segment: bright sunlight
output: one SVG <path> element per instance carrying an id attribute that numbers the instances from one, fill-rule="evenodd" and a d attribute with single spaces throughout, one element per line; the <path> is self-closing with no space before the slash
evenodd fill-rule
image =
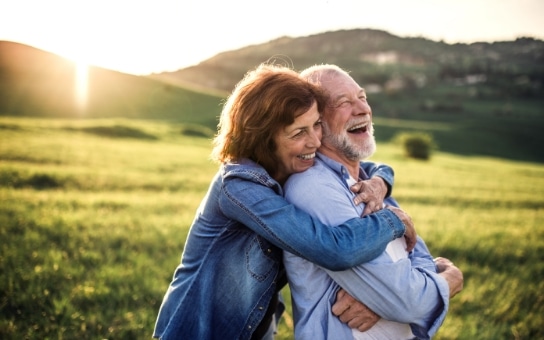
<path id="1" fill-rule="evenodd" d="M 80 112 L 84 111 L 87 105 L 88 95 L 88 83 L 89 79 L 88 74 L 89 68 L 87 62 L 78 61 L 76 62 L 75 83 L 75 99 L 78 110 Z"/>

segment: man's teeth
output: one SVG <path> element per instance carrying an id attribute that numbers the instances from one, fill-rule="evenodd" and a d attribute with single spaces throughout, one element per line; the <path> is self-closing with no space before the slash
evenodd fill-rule
<path id="1" fill-rule="evenodd" d="M 313 153 L 309 154 L 301 155 L 298 157 L 304 160 L 310 160 L 314 158 L 315 158 L 315 153 Z"/>
<path id="2" fill-rule="evenodd" d="M 352 132 L 359 129 L 364 129 L 365 131 L 368 125 L 368 123 L 360 123 L 362 124 L 358 124 L 348 129 L 348 132 Z"/>

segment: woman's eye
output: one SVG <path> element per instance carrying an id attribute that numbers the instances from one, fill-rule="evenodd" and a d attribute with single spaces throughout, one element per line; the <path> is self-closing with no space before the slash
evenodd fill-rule
<path id="1" fill-rule="evenodd" d="M 302 130 L 300 131 L 293 136 L 293 138 L 297 138 L 302 136 L 305 132 L 306 131 Z"/>

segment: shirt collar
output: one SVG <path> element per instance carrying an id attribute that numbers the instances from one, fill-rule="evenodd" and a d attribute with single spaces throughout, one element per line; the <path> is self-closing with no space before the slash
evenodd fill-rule
<path id="1" fill-rule="evenodd" d="M 338 162 L 318 152 L 317 151 L 316 155 L 323 163 L 332 170 L 339 176 L 344 179 L 345 182 L 349 181 L 350 177 L 349 172 L 345 166 Z M 370 178 L 363 169 L 359 166 L 359 178 L 353 180 L 358 181 L 359 179 L 366 180 Z"/>

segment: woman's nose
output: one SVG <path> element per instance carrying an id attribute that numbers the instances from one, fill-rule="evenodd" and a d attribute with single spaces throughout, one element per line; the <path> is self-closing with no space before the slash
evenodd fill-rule
<path id="1" fill-rule="evenodd" d="M 319 148 L 321 145 L 321 130 L 317 131 L 314 131 L 309 134 L 309 137 L 307 142 L 307 146 L 313 148 Z"/>

